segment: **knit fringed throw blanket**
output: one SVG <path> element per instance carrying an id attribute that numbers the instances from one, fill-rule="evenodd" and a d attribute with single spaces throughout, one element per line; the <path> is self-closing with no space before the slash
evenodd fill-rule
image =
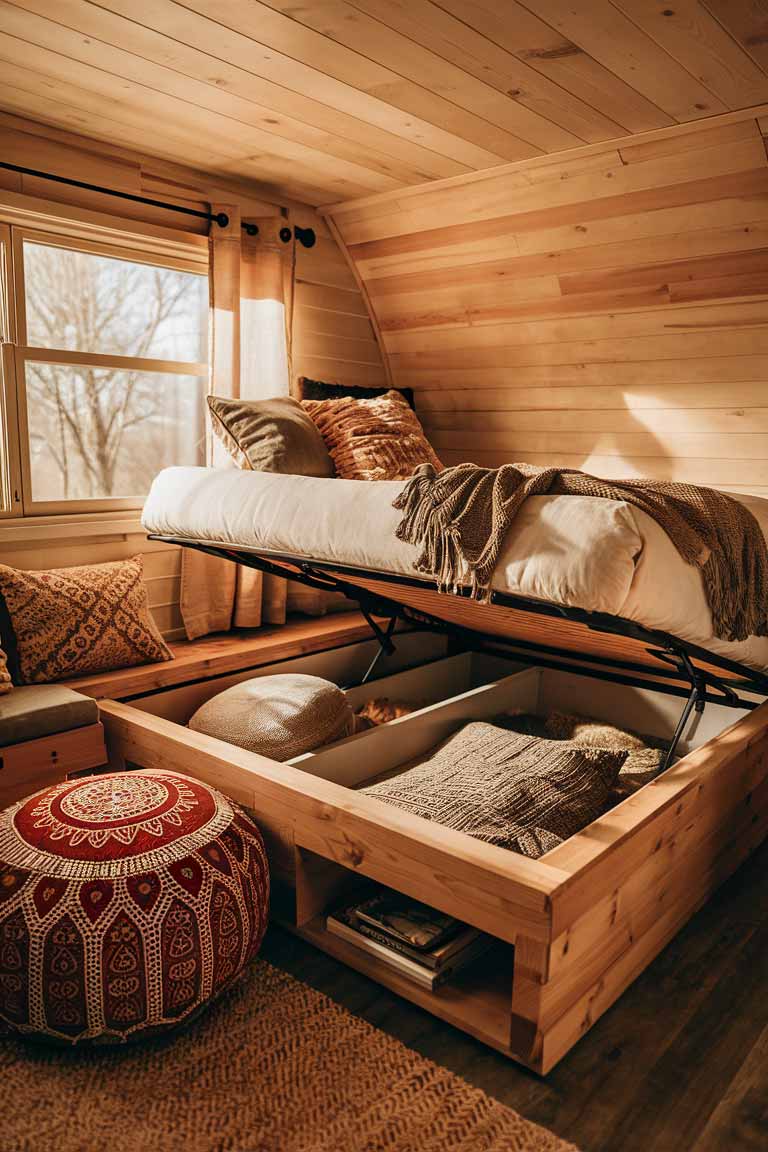
<path id="1" fill-rule="evenodd" d="M 573 495 L 598 497 L 630 503 L 651 516 L 667 534 L 686 563 L 700 568 L 717 638 L 732 640 L 768 635 L 768 545 L 756 519 L 742 504 L 718 491 L 693 485 L 643 479 L 605 480 L 572 469 L 540 468 L 520 462 L 490 469 L 467 463 L 436 472 L 430 463 L 419 466 L 393 504 L 405 513 L 396 530 L 396 537 L 421 549 L 414 568 L 437 579 L 439 590 L 456 592 L 461 584 L 469 583 L 473 597 L 486 600 L 505 535 L 523 502 L 531 495 Z"/>

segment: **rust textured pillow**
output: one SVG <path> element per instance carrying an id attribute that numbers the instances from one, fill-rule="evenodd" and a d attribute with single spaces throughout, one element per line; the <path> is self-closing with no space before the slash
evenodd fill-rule
<path id="1" fill-rule="evenodd" d="M 4 695 L 12 691 L 13 683 L 7 665 L 7 657 L 4 651 L 0 648 L 0 695 Z"/>
<path id="2" fill-rule="evenodd" d="M 41 683 L 148 663 L 170 660 L 172 655 L 150 616 L 143 576 L 143 559 L 138 556 L 128 560 L 44 571 L 21 571 L 0 564 L 0 589 L 15 642 L 19 680 L 23 683 Z"/>
<path id="3" fill-rule="evenodd" d="M 428 442 L 417 417 L 398 393 L 392 390 L 383 395 L 367 399 L 343 398 L 319 401 L 302 401 L 302 405 L 317 426 L 334 462 L 338 478 L 360 480 L 404 480 L 409 478 L 417 466 L 426 462 L 441 470 L 442 466 Z"/>

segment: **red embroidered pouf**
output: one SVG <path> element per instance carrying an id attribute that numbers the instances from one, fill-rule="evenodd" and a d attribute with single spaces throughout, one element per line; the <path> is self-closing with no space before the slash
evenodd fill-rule
<path id="1" fill-rule="evenodd" d="M 262 838 L 254 823 L 226 797 L 201 782 L 173 772 L 142 770 L 86 778 L 52 786 L 0 813 L 0 1017 L 18 1031 L 73 1042 L 87 1041 L 118 1042 L 165 1029 L 191 1017 L 235 979 L 259 948 L 266 924 L 269 894 L 268 869 Z"/>

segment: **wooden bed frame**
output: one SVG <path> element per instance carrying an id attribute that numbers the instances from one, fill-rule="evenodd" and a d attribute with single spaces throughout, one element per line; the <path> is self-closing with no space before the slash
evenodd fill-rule
<path id="1" fill-rule="evenodd" d="M 765 676 L 659 633 L 649 633 L 629 623 L 626 636 L 616 620 L 580 619 L 551 605 L 533 615 L 519 604 L 473 604 L 406 581 L 312 564 L 298 559 L 215 548 L 210 549 L 255 566 L 355 592 L 365 611 L 459 625 L 460 634 L 479 631 L 464 612 L 487 614 L 490 622 L 484 638 L 524 653 L 528 663 L 557 667 L 685 698 L 688 712 L 711 701 L 741 708 L 741 718 L 669 768 L 654 781 L 540 859 L 531 860 L 420 819 L 339 784 L 243 750 L 126 703 L 103 702 L 102 716 L 113 763 L 175 769 L 214 784 L 254 811 L 273 852 L 276 913 L 306 939 L 543 1075 L 553 1067 L 768 833 L 768 707 L 754 697 L 768 694 Z M 392 886 L 493 934 L 500 942 L 490 958 L 436 993 L 421 990 L 325 931 L 323 914 L 349 883 L 361 876 Z M 384 647 L 392 637 L 377 627 Z M 525 636 L 517 614 L 525 616 Z"/>
<path id="2" fill-rule="evenodd" d="M 739 695 L 739 688 L 768 698 L 768 674 L 720 655 L 661 630 L 648 629 L 626 618 L 495 591 L 482 603 L 471 597 L 467 588 L 451 595 L 440 593 L 435 581 L 295 556 L 279 552 L 179 537 L 153 535 L 149 538 L 194 549 L 320 589 L 338 592 L 357 603 L 379 641 L 382 654 L 392 649 L 392 631 L 399 620 L 433 629 L 443 629 L 472 643 L 493 641 L 507 652 L 544 666 L 582 669 L 594 677 L 642 686 L 652 685 L 660 691 L 687 698 L 670 752 L 669 763 L 690 711 L 702 711 L 707 702 L 724 702 L 752 709 L 756 701 Z M 390 620 L 386 630 L 376 623 L 375 616 Z"/>

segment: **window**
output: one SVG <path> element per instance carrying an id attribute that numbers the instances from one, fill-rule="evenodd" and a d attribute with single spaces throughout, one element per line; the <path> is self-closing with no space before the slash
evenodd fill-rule
<path id="1" fill-rule="evenodd" d="M 171 464 L 205 464 L 204 398 L 207 382 L 208 289 L 206 267 L 199 254 L 162 256 L 140 246 L 121 246 L 13 226 L 0 232 L 3 260 L 2 288 L 4 429 L 2 470 L 5 481 L 2 515 L 32 515 L 139 508 L 157 471 Z"/>

